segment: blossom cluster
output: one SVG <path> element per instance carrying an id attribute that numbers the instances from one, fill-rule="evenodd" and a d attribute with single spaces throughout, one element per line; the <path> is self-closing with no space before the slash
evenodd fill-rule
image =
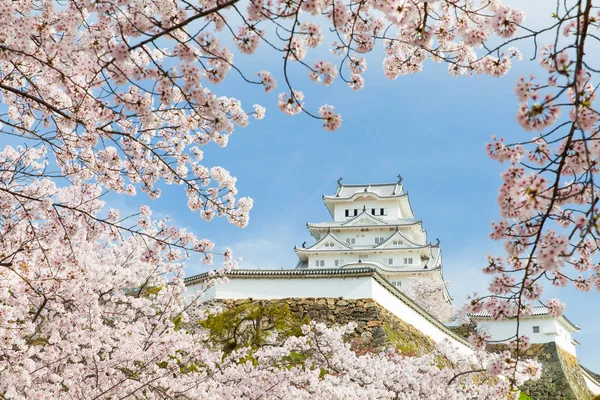
<path id="1" fill-rule="evenodd" d="M 2 230 L 0 245 L 0 365 L 0 395 L 7 399 L 106 398 L 138 392 L 141 386 L 151 393 L 167 392 L 173 394 L 183 390 L 168 376 L 192 358 L 209 362 L 194 338 L 176 326 L 189 320 L 189 309 L 198 301 L 186 302 L 182 268 L 191 248 L 212 259 L 213 243 L 171 225 L 165 220 L 150 220 L 151 211 L 146 205 L 140 208 L 137 222 L 132 218 L 121 220 L 117 209 L 103 215 L 102 187 L 91 182 L 61 187 L 45 175 L 44 149 L 6 147 L 0 154 L 0 195 Z M 221 275 L 237 267 L 237 261 L 228 250 L 223 257 Z M 213 285 L 217 276 L 206 284 Z"/>
<path id="2" fill-rule="evenodd" d="M 490 257 L 484 272 L 492 275 L 489 296 L 474 296 L 467 307 L 470 312 L 487 312 L 495 319 L 511 318 L 516 320 L 531 313 L 534 306 L 543 302 L 549 315 L 559 318 L 564 312 L 565 306 L 559 299 L 543 299 L 544 288 L 548 283 L 560 288 L 571 284 L 580 291 L 600 290 L 600 265 L 597 261 L 600 242 L 598 204 L 598 178 L 600 155 L 598 136 L 600 129 L 597 96 L 598 68 L 588 55 L 599 43 L 598 36 L 600 13 L 590 2 L 573 1 L 574 9 L 557 8 L 556 24 L 541 31 L 533 31 L 537 39 L 545 38 L 549 43 L 535 49 L 543 74 L 541 78 L 533 75 L 519 78 L 515 86 L 515 92 L 519 105 L 515 119 L 526 132 L 534 132 L 534 136 L 509 144 L 502 138 L 493 137 L 487 148 L 489 158 L 508 164 L 501 176 L 503 182 L 497 196 L 501 219 L 492 223 L 491 239 L 504 242 L 505 257 Z M 517 338 L 523 333 L 516 331 Z"/>

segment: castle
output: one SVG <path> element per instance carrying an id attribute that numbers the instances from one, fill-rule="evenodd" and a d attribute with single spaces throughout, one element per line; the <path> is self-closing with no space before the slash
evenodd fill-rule
<path id="1" fill-rule="evenodd" d="M 451 298 L 443 282 L 442 255 L 439 240 L 434 243 L 429 242 L 421 220 L 416 219 L 400 176 L 397 182 L 382 184 L 343 184 L 340 177 L 335 195 L 323 196 L 324 203 L 332 217 L 331 221 L 306 224 L 316 243 L 293 248 L 299 258 L 296 268 L 276 270 L 249 270 L 241 269 L 228 273 L 229 283 L 206 288 L 206 300 L 274 300 L 289 299 L 299 311 L 312 317 L 345 322 L 339 315 L 354 315 L 363 322 L 365 333 L 378 336 L 377 329 L 384 323 L 373 318 L 383 316 L 387 322 L 391 316 L 435 343 L 448 339 L 460 352 L 473 353 L 470 344 L 440 319 L 435 317 L 409 296 L 411 285 L 427 280 L 439 284 L 442 289 L 430 293 L 431 300 L 440 304 L 451 303 Z M 576 342 L 571 335 L 580 329 L 564 316 L 552 317 L 544 307 L 537 307 L 531 316 L 523 317 L 520 322 L 521 333 L 529 336 L 532 342 L 541 346 L 554 346 L 557 360 L 560 365 L 563 353 L 576 360 Z M 470 316 L 472 321 L 490 334 L 493 341 L 500 342 L 515 334 L 515 322 L 510 320 L 494 321 L 486 312 Z M 564 371 L 566 386 L 578 386 L 573 392 L 600 394 L 600 378 L 583 367 L 568 373 Z M 331 316 L 336 308 L 356 304 L 375 304 L 378 312 L 364 316 L 351 310 Z M 189 292 L 205 290 L 203 285 L 210 275 L 206 273 L 186 278 Z M 556 399 L 585 398 L 576 394 Z M 572 385 L 569 379 L 578 381 Z M 576 375 L 576 379 L 566 375 Z"/>
<path id="2" fill-rule="evenodd" d="M 436 244 L 427 243 L 427 237 L 421 221 L 415 218 L 407 193 L 403 191 L 402 180 L 399 176 L 399 182 L 388 184 L 354 185 L 343 185 L 340 178 L 336 193 L 332 196 L 323 196 L 324 202 L 333 219 L 332 221 L 306 224 L 316 243 L 307 248 L 303 247 L 294 249 L 299 258 L 297 268 L 334 268 L 371 267 L 378 271 L 394 286 L 407 288 L 413 279 L 429 279 L 443 282 L 440 242 Z M 450 296 L 446 290 L 440 293 L 440 301 L 450 301 Z"/>

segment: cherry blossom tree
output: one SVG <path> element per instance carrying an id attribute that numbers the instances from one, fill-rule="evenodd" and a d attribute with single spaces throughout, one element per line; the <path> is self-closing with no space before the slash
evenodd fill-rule
<path id="1" fill-rule="evenodd" d="M 504 75 L 521 53 L 510 45 L 525 15 L 494 0 L 401 0 L 377 2 L 366 0 L 241 1 L 237 0 L 0 0 L 0 129 L 9 144 L 0 153 L 0 340 L 0 397 L 48 399 L 255 397 L 264 392 L 309 397 L 316 390 L 332 398 L 404 397 L 449 398 L 505 398 L 524 378 L 539 376 L 539 367 L 506 357 L 486 361 L 462 360 L 460 369 L 433 366 L 435 358 L 406 359 L 388 355 L 352 355 L 337 333 L 321 327 L 307 328 L 305 338 L 290 338 L 283 347 L 260 350 L 249 364 L 241 354 L 226 356 L 205 345 L 206 332 L 187 330 L 190 319 L 205 311 L 196 298 L 185 300 L 182 265 L 192 252 L 201 254 L 207 265 L 217 256 L 223 259 L 212 283 L 222 279 L 219 274 L 237 266 L 230 250 L 215 254 L 212 242 L 153 218 L 149 207 L 142 206 L 138 214 L 121 216 L 119 210 L 103 208 L 106 194 L 135 196 L 139 190 L 154 200 L 166 184 L 184 187 L 188 208 L 208 221 L 219 215 L 241 228 L 247 224 L 253 200 L 237 197 L 236 180 L 224 168 L 203 166 L 203 147 L 211 142 L 225 147 L 234 128 L 265 117 L 265 106 L 242 107 L 241 101 L 218 93 L 219 83 L 235 73 L 249 85 L 271 93 L 282 82 L 276 106 L 287 115 L 304 113 L 320 120 L 326 130 L 337 130 L 343 120 L 331 105 L 315 103 L 294 87 L 301 70 L 316 84 L 330 85 L 337 79 L 360 91 L 364 83 L 365 57 L 379 42 L 385 50 L 383 73 L 391 79 L 422 70 L 426 58 L 447 64 L 450 75 L 475 74 Z M 554 265 L 510 258 L 508 265 L 525 276 L 508 283 L 509 299 L 474 301 L 474 308 L 515 301 L 518 308 L 537 276 L 560 277 L 554 271 L 567 261 L 582 269 L 592 267 L 564 255 L 572 238 L 547 230 L 548 223 L 559 222 L 589 236 L 594 232 L 593 156 L 581 158 L 587 143 L 592 144 L 595 120 L 591 107 L 595 91 L 588 78 L 594 71 L 583 59 L 588 32 L 596 24 L 590 0 L 559 14 L 553 28 L 566 32 L 576 45 L 544 47 L 542 58 L 556 86 L 520 81 L 521 120 L 526 129 L 552 128 L 564 96 L 572 109 L 571 130 L 553 156 L 549 150 L 556 142 L 544 135 L 529 144 L 541 150 L 525 152 L 523 145 L 492 144 L 492 156 L 515 163 L 507 172 L 508 193 L 515 198 L 502 203 L 504 216 L 514 222 L 498 222 L 499 238 L 526 238 L 509 249 L 527 248 L 536 259 L 558 258 Z M 236 54 L 253 54 L 259 46 L 284 61 L 280 71 L 248 71 L 234 59 Z M 479 369 L 501 376 L 511 367 L 511 378 L 479 386 L 463 369 L 479 362 Z M 310 348 L 310 358 L 292 369 L 276 363 L 298 350 Z M 524 155 L 543 166 L 526 179 L 525 168 L 516 164 Z M 326 42 L 331 55 L 309 64 L 307 54 Z M 582 241 L 576 252 L 584 258 L 596 251 L 595 242 Z M 493 35 L 509 42 L 493 49 L 485 45 Z M 576 176 L 572 184 L 559 184 L 566 173 Z M 556 172 L 556 182 L 548 187 L 545 175 Z M 557 209 L 568 201 L 577 201 L 578 207 Z M 504 279 L 509 270 L 489 267 Z M 556 93 L 539 101 L 542 90 Z"/>
<path id="2" fill-rule="evenodd" d="M 519 393 L 511 391 L 511 382 L 494 377 L 507 371 L 506 359 L 511 359 L 509 352 L 492 355 L 478 347 L 475 357 L 463 355 L 453 347 L 443 342 L 433 353 L 418 358 L 404 357 L 394 353 L 368 354 L 357 356 L 342 339 L 343 335 L 353 329 L 353 325 L 337 328 L 326 328 L 322 323 L 303 326 L 305 336 L 288 338 L 282 347 L 265 347 L 258 350 L 252 359 L 242 364 L 234 363 L 231 367 L 223 369 L 219 378 L 227 382 L 212 393 L 217 393 L 216 398 L 260 397 L 275 398 L 312 399 L 316 397 L 327 399 L 469 399 L 516 399 Z M 521 385 L 525 380 L 540 378 L 540 366 L 533 360 L 518 363 L 517 385 Z M 285 372 L 273 371 L 272 365 L 284 366 Z M 242 351 L 238 356 L 246 355 Z M 309 362 L 297 362 L 305 359 Z"/>
<path id="3" fill-rule="evenodd" d="M 412 278 L 405 287 L 400 289 L 426 311 L 439 320 L 443 322 L 451 322 L 456 318 L 457 314 L 452 305 L 449 301 L 444 300 L 445 293 L 450 283 L 448 282 L 425 278 L 422 279 Z"/>
<path id="4" fill-rule="evenodd" d="M 491 239 L 504 241 L 506 256 L 489 256 L 489 264 L 483 271 L 493 276 L 489 296 L 474 296 L 466 308 L 473 313 L 487 309 L 495 319 L 511 318 L 517 319 L 532 312 L 532 306 L 541 301 L 547 306 L 551 315 L 562 315 L 566 305 L 556 298 L 546 300 L 542 297 L 545 284 L 560 287 L 571 285 L 584 292 L 600 289 L 600 265 L 595 258 L 598 253 L 599 236 L 598 225 L 598 184 L 597 179 L 599 154 L 598 139 L 599 129 L 596 96 L 599 69 L 598 64 L 600 7 L 591 0 L 557 1 L 553 19 L 545 28 L 538 30 L 523 28 L 526 32 L 521 38 L 533 40 L 535 47 L 532 58 L 540 63 L 543 76 L 520 77 L 515 87 L 515 92 L 519 105 L 516 117 L 522 128 L 534 136 L 508 145 L 505 139 L 493 137 L 487 147 L 490 158 L 508 164 L 502 175 L 503 182 L 498 195 L 501 219 L 492 224 Z M 517 329 L 514 336 L 518 349 L 526 340 Z"/>

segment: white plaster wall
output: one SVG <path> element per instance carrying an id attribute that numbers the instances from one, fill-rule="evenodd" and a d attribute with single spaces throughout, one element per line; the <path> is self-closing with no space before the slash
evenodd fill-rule
<path id="1" fill-rule="evenodd" d="M 596 395 L 600 394 L 600 383 L 591 380 L 583 370 L 582 373 L 585 382 L 587 386 L 594 395 Z"/>
<path id="2" fill-rule="evenodd" d="M 334 221 L 345 221 L 351 218 L 354 218 L 353 211 L 350 212 L 350 217 L 345 217 L 345 210 L 348 209 L 352 210 L 357 209 L 359 214 L 361 213 L 364 206 L 369 214 L 372 208 L 377 209 L 377 214 L 379 214 L 379 208 L 385 208 L 385 216 L 376 215 L 377 218 L 384 219 L 389 219 L 404 218 L 401 214 L 399 203 L 398 201 L 390 200 L 359 199 L 353 201 L 336 203 L 334 210 Z"/>
<path id="3" fill-rule="evenodd" d="M 559 323 L 555 322 L 557 329 L 557 333 L 555 336 L 555 338 L 557 345 L 576 356 L 576 347 L 573 341 L 571 333 L 564 327 Z"/>
<path id="4" fill-rule="evenodd" d="M 553 317 L 542 318 L 522 319 L 519 322 L 519 334 L 530 337 L 531 343 L 547 343 L 554 342 L 562 348 L 576 356 L 576 349 L 572 342 L 571 335 L 557 324 Z M 516 333 L 516 320 L 502 320 L 498 321 L 486 320 L 478 320 L 477 325 L 490 334 L 492 340 L 502 341 L 506 341 L 513 337 Z M 533 326 L 540 326 L 540 333 L 533 333 Z M 559 328 L 563 330 L 559 333 Z"/>
<path id="5" fill-rule="evenodd" d="M 362 254 L 360 250 L 356 250 L 351 253 L 342 254 L 328 254 L 310 255 L 308 258 L 308 268 L 338 268 L 344 265 L 335 266 L 335 260 L 343 260 L 344 264 L 347 264 L 353 262 L 358 262 L 359 258 L 363 261 L 371 261 L 378 262 L 386 266 L 403 268 L 401 267 L 409 267 L 413 268 L 422 266 L 422 264 L 419 253 L 415 252 L 410 253 L 406 251 L 391 252 L 381 253 L 379 254 L 371 252 Z M 413 257 L 413 264 L 404 264 L 404 257 Z M 317 267 L 315 261 L 318 260 L 324 260 L 324 265 Z M 393 259 L 393 264 L 388 264 L 389 258 Z M 369 256 L 366 258 L 358 257 L 365 254 Z"/>
<path id="6" fill-rule="evenodd" d="M 370 283 L 371 277 L 337 278 L 238 278 L 232 278 L 229 282 L 213 286 L 206 294 L 206 299 L 243 299 L 247 298 L 260 299 L 278 299 L 290 297 L 329 297 L 334 298 L 341 297 L 355 299 L 372 297 Z"/>
<path id="7" fill-rule="evenodd" d="M 348 263 L 358 261 L 358 255 L 356 254 L 352 255 L 348 254 L 334 254 L 330 255 L 326 254 L 322 254 L 318 255 L 312 255 L 308 257 L 308 268 L 339 268 Z M 324 266 L 316 266 L 315 263 L 316 260 L 324 260 Z M 344 260 L 342 265 L 335 266 L 335 259 L 340 260 Z"/>
<path id="8" fill-rule="evenodd" d="M 364 262 L 372 261 L 373 262 L 377 262 L 390 267 L 396 267 L 400 270 L 404 267 L 402 260 L 402 256 L 391 254 L 383 256 L 379 254 L 368 253 L 368 258 L 358 257 L 363 253 L 357 252 L 352 253 L 331 255 L 326 254 L 316 255 L 310 255 L 308 258 L 308 268 L 339 268 L 347 264 L 359 261 L 360 258 Z M 406 267 L 410 267 L 412 268 L 421 266 L 419 261 L 411 265 L 406 265 Z M 324 260 L 323 266 L 317 266 L 315 261 Z M 388 258 L 392 258 L 394 263 L 390 266 L 387 262 Z M 343 260 L 342 264 L 335 265 L 335 260 Z M 419 256 L 409 255 L 407 256 L 412 256 L 415 260 L 420 260 Z"/>
<path id="9" fill-rule="evenodd" d="M 388 230 L 391 228 L 387 228 L 382 231 L 356 232 L 341 232 L 335 235 L 343 242 L 347 244 L 347 239 L 355 239 L 355 243 L 349 246 L 376 246 L 375 239 L 377 237 L 383 237 L 386 239 L 390 237 L 393 233 L 393 229 L 392 231 Z"/>
<path id="10" fill-rule="evenodd" d="M 473 350 L 462 342 L 456 339 L 430 321 L 425 317 L 395 296 L 386 288 L 376 281 L 372 280 L 373 299 L 396 316 L 414 327 L 426 335 L 430 337 L 437 343 L 448 340 L 463 354 L 469 355 L 473 355 Z"/>
<path id="11" fill-rule="evenodd" d="M 410 288 L 412 281 L 411 282 L 411 277 L 403 276 L 386 276 L 387 279 L 391 282 L 400 282 L 402 286 L 398 287 L 397 285 L 393 285 L 404 291 Z"/>

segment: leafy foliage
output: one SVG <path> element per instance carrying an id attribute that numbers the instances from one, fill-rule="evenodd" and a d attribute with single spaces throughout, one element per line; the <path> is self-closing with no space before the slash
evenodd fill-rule
<path id="1" fill-rule="evenodd" d="M 535 400 L 532 398 L 524 392 L 521 392 L 519 396 L 518 400 Z"/>

